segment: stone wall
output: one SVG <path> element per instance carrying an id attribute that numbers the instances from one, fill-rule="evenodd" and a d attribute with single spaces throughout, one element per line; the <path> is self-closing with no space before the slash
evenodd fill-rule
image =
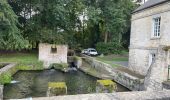
<path id="1" fill-rule="evenodd" d="M 14 70 L 16 66 L 16 64 L 10 64 L 4 63 L 7 64 L 6 66 L 0 69 L 0 77 L 4 76 L 1 74 L 3 74 L 10 71 L 10 72 L 11 75 L 15 74 L 17 70 Z M 0 95 L 0 100 L 3 100 L 3 90 L 4 86 L 0 84 Z M 0 80 L 0 83 L 3 81 L 4 80 Z M 11 71 L 9 70 L 13 70 Z M 1 79 L 3 79 L 2 77 Z"/>
<path id="2" fill-rule="evenodd" d="M 4 67 L 0 69 L 0 75 L 7 72 L 13 68 L 16 67 L 17 64 L 15 63 L 10 63 L 12 64 L 8 64 Z M 15 74 L 17 70 L 12 73 L 10 74 Z"/>
<path id="3" fill-rule="evenodd" d="M 143 75 L 147 75 L 146 74 L 149 68 L 149 63 L 148 65 L 149 59 L 149 52 L 157 49 L 159 45 L 170 45 L 170 41 L 169 36 L 170 38 L 170 32 L 169 28 L 170 24 L 170 7 L 169 2 L 166 2 L 166 3 L 158 5 L 154 7 L 149 8 L 133 14 L 132 16 L 131 31 L 130 47 L 129 60 L 129 67 L 130 69 Z M 161 21 L 160 38 L 152 38 L 151 35 L 153 32 L 153 18 L 158 17 L 158 16 L 161 17 Z"/>
<path id="4" fill-rule="evenodd" d="M 73 62 L 76 66 L 78 68 L 82 66 L 82 61 L 81 57 L 73 56 L 68 56 L 68 63 L 72 63 Z"/>
<path id="5" fill-rule="evenodd" d="M 166 90 L 164 91 L 143 91 L 127 92 L 111 93 L 92 94 L 88 94 L 74 95 L 59 96 L 49 97 L 44 97 L 32 98 L 32 100 L 170 100 L 170 91 Z M 24 98 L 23 100 L 25 100 Z"/>
<path id="6" fill-rule="evenodd" d="M 67 53 L 68 49 L 67 51 L 68 47 L 65 45 L 57 45 L 42 43 L 40 44 L 39 45 L 39 60 L 44 62 L 45 69 L 46 68 L 48 68 L 50 64 L 55 63 L 67 63 Z M 52 53 L 51 51 L 51 47 L 55 47 L 57 48 L 56 53 Z"/>
<path id="7" fill-rule="evenodd" d="M 109 75 L 107 76 L 111 76 L 113 80 L 129 89 L 135 91 L 143 90 L 143 84 L 144 80 L 139 78 L 135 76 L 133 76 L 129 74 L 122 71 L 118 70 L 115 68 L 114 68 L 110 65 L 97 60 L 91 57 L 86 56 L 84 59 L 84 61 L 88 62 L 91 66 L 92 67 L 96 69 L 98 71 L 102 73 L 105 73 Z"/>
<path id="8" fill-rule="evenodd" d="M 156 91 L 154 90 L 158 91 L 163 89 L 163 87 L 162 83 L 165 81 L 167 81 L 168 77 L 168 67 L 167 58 L 168 54 L 167 56 L 167 51 L 164 51 L 163 48 L 164 47 L 166 46 L 159 46 L 157 55 L 155 60 L 149 69 L 146 77 L 145 78 L 144 87 L 145 85 L 145 90 L 152 90 Z"/>
<path id="9" fill-rule="evenodd" d="M 0 85 L 0 100 L 3 100 L 3 85 Z"/>

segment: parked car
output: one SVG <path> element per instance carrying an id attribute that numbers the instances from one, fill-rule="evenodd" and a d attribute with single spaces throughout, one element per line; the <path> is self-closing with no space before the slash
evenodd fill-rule
<path id="1" fill-rule="evenodd" d="M 83 54 L 87 54 L 88 53 L 88 49 L 84 49 L 84 51 L 83 49 L 81 53 Z"/>
<path id="2" fill-rule="evenodd" d="M 98 55 L 98 52 L 93 48 L 88 48 L 90 49 L 86 49 L 88 50 L 87 55 L 94 56 Z"/>

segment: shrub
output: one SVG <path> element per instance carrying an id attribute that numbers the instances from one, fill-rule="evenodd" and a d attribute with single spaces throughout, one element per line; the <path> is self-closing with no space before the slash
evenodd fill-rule
<path id="1" fill-rule="evenodd" d="M 10 83 L 12 79 L 12 75 L 9 73 L 3 73 L 2 75 L 1 73 L 0 80 L 0 84 Z"/>
<path id="2" fill-rule="evenodd" d="M 122 49 L 124 48 L 121 46 L 121 44 L 113 42 L 106 43 L 102 42 L 100 42 L 96 44 L 96 48 L 98 52 L 106 55 L 111 53 L 114 54 L 120 54 Z"/>

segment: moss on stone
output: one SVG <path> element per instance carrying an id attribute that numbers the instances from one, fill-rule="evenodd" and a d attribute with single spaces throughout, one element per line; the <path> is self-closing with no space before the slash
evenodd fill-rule
<path id="1" fill-rule="evenodd" d="M 74 60 L 77 61 L 77 60 L 81 60 L 81 58 L 77 56 L 74 56 Z"/>
<path id="2" fill-rule="evenodd" d="M 170 48 L 170 46 L 165 46 L 167 47 L 163 47 L 163 50 L 168 51 Z"/>
<path id="3" fill-rule="evenodd" d="M 67 87 L 65 83 L 66 82 L 49 82 L 48 85 L 48 87 L 55 88 L 66 88 Z"/>
<path id="4" fill-rule="evenodd" d="M 112 85 L 116 85 L 115 84 L 112 80 L 97 80 L 97 84 L 98 83 L 104 86 Z"/>
<path id="5" fill-rule="evenodd" d="M 47 96 L 52 96 L 63 95 L 67 94 L 67 87 L 65 83 L 66 82 L 50 82 L 49 81 L 48 86 Z"/>
<path id="6" fill-rule="evenodd" d="M 0 84 L 3 84 L 10 83 L 12 79 L 12 75 L 11 74 L 7 72 L 8 73 L 4 73 L 0 75 Z"/>
<path id="7" fill-rule="evenodd" d="M 113 93 L 111 92 L 116 91 L 117 87 L 116 83 L 111 80 L 97 80 L 96 92 L 103 93 Z"/>
<path id="8" fill-rule="evenodd" d="M 54 69 L 57 69 L 62 71 L 67 72 L 67 70 L 69 67 L 70 66 L 66 63 L 60 63 L 62 64 L 56 63 L 54 63 L 50 65 L 50 68 L 54 67 Z"/>

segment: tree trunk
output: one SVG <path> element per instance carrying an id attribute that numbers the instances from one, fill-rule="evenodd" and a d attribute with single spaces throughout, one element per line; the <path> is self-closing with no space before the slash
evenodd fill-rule
<path id="1" fill-rule="evenodd" d="M 119 41 L 117 42 L 121 43 L 122 38 L 122 34 L 120 32 L 119 35 Z"/>
<path id="2" fill-rule="evenodd" d="M 107 43 L 108 39 L 108 32 L 105 32 L 105 36 L 104 43 Z"/>

